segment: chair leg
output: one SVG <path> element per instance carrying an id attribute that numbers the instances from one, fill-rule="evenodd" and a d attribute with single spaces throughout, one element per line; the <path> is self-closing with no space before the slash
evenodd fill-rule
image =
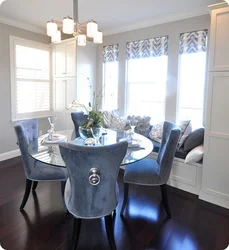
<path id="1" fill-rule="evenodd" d="M 30 193 L 32 182 L 31 180 L 27 179 L 26 180 L 26 184 L 24 196 L 22 202 L 20 206 L 20 210 L 23 210 L 26 204 Z"/>
<path id="2" fill-rule="evenodd" d="M 67 210 L 65 214 L 65 217 L 68 218 L 70 214 L 68 210 Z"/>
<path id="3" fill-rule="evenodd" d="M 37 187 L 38 183 L 39 182 L 35 181 L 33 182 L 32 191 L 35 191 Z"/>
<path id="4" fill-rule="evenodd" d="M 163 204 L 167 214 L 168 219 L 169 218 L 171 218 L 171 213 L 168 200 L 167 190 L 167 186 L 168 185 L 164 184 L 160 186 L 161 190 Z"/>
<path id="5" fill-rule="evenodd" d="M 122 206 L 121 210 L 120 215 L 123 215 L 123 213 L 127 203 L 129 190 L 129 184 L 128 183 L 124 183 L 124 197 Z"/>
<path id="6" fill-rule="evenodd" d="M 105 216 L 105 221 L 106 231 L 109 243 L 111 250 L 116 250 L 116 246 L 114 236 L 113 223 L 112 219 L 112 215 L 107 215 L 109 216 Z"/>
<path id="7" fill-rule="evenodd" d="M 72 250 L 75 250 L 77 247 L 80 233 L 81 225 L 81 221 L 83 220 L 74 217 L 73 226 L 72 237 L 71 241 L 71 245 L 70 249 Z"/>

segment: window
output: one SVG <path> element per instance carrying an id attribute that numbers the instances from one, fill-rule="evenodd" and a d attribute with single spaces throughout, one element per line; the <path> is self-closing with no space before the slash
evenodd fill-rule
<path id="1" fill-rule="evenodd" d="M 10 37 L 11 61 L 11 86 L 12 120 L 24 119 L 29 118 L 46 116 L 50 115 L 51 111 L 51 92 L 50 69 L 50 49 L 49 45 L 44 44 L 22 39 L 14 37 Z"/>
<path id="2" fill-rule="evenodd" d="M 118 65 L 119 67 L 118 61 L 118 57 L 119 47 L 117 43 L 116 45 L 112 45 L 106 46 L 103 47 L 103 86 L 103 109 L 106 110 L 111 110 L 118 109 Z"/>
<path id="3" fill-rule="evenodd" d="M 206 66 L 207 37 L 207 30 L 202 30 L 204 31 L 199 31 L 181 34 L 180 41 L 180 58 L 179 79 L 178 102 L 178 120 L 191 120 L 191 122 L 193 129 L 203 126 L 204 95 L 205 84 Z"/>
<path id="4" fill-rule="evenodd" d="M 151 39 L 132 42 L 127 43 L 127 104 L 126 111 L 127 115 L 144 115 L 151 116 L 151 123 L 154 124 L 165 120 L 165 102 L 166 92 L 167 70 L 168 37 L 160 37 Z"/>

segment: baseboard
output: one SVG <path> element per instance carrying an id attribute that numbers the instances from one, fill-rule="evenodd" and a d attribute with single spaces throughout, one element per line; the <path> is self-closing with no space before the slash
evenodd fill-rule
<path id="1" fill-rule="evenodd" d="M 215 196 L 207 193 L 201 190 L 199 195 L 199 199 L 209 202 L 222 207 L 229 209 L 229 200 L 226 200 L 220 197 Z"/>
<path id="2" fill-rule="evenodd" d="M 7 152 L 0 154 L 0 162 L 3 161 L 16 157 L 21 155 L 20 150 L 18 149 L 16 150 L 15 150 Z"/>

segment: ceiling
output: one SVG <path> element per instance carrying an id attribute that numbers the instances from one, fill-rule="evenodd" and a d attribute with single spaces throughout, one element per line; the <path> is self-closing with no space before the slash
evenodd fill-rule
<path id="1" fill-rule="evenodd" d="M 148 26 L 160 23 L 167 22 L 199 15 L 204 14 L 208 12 L 207 6 L 213 4 L 224 1 L 222 0 L 140 0 L 112 0 L 79 0 L 79 21 L 86 21 L 90 19 L 96 20 L 99 24 L 99 28 L 107 34 L 111 34 Z M 39 32 L 45 32 L 45 23 L 52 18 L 59 20 L 68 15 L 73 16 L 73 5 L 72 0 L 7 0 L 0 6 L 0 21 Z"/>

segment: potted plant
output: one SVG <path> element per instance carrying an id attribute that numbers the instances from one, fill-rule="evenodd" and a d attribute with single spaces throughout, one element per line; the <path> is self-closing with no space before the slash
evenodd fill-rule
<path id="1" fill-rule="evenodd" d="M 68 104 L 67 110 L 72 109 L 79 108 L 83 108 L 85 113 L 88 115 L 88 119 L 86 123 L 80 126 L 79 127 L 79 132 L 80 136 L 84 139 L 92 137 L 97 137 L 96 136 L 96 134 L 100 134 L 100 131 L 104 125 L 103 113 L 98 110 L 98 105 L 99 105 L 97 100 L 100 95 L 95 96 L 95 93 L 94 95 L 94 103 L 93 108 L 90 102 L 88 106 L 88 107 L 81 103 L 81 102 L 74 100 L 72 102 L 69 106 Z M 94 132 L 94 136 L 93 135 Z"/>

